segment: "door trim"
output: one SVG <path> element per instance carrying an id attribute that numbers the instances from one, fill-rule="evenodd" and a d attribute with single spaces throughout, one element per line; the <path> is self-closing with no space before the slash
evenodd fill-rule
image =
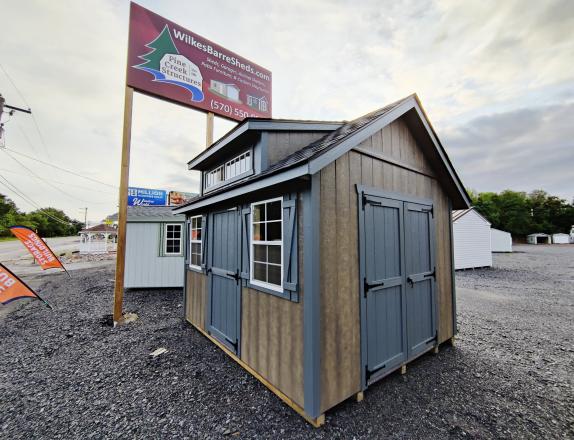
<path id="1" fill-rule="evenodd" d="M 217 338 L 220 343 L 224 345 L 230 350 L 235 352 L 239 358 L 241 355 L 241 327 L 242 305 L 242 285 L 238 282 L 238 295 L 236 311 L 236 327 L 237 340 L 236 345 L 230 341 L 221 333 L 211 325 L 212 286 L 212 278 L 214 273 L 220 276 L 224 276 L 234 278 L 226 271 L 217 269 L 213 270 L 213 241 L 215 238 L 213 233 L 207 233 L 207 251 L 208 251 L 206 264 L 207 282 L 207 290 L 205 322 L 205 331 L 210 335 Z M 213 227 L 214 223 L 213 217 L 217 214 L 228 213 L 235 211 L 237 216 L 237 238 L 238 242 L 237 247 L 238 256 L 237 261 L 238 269 L 240 274 L 242 253 L 241 250 L 242 243 L 240 210 L 235 206 L 230 208 L 222 209 L 208 213 L 207 217 L 209 228 Z"/>
<path id="2" fill-rule="evenodd" d="M 360 337 L 360 356 L 361 388 L 363 391 L 369 386 L 368 382 L 372 383 L 384 377 L 396 369 L 383 372 L 374 372 L 369 380 L 367 377 L 367 368 L 368 364 L 367 353 L 367 302 L 365 294 L 365 289 L 366 265 L 365 258 L 366 258 L 364 198 L 370 196 L 384 198 L 406 203 L 412 203 L 429 206 L 434 209 L 434 203 L 432 199 L 418 197 L 380 189 L 363 185 L 356 184 L 356 189 L 358 197 L 357 201 L 359 245 L 359 281 Z M 434 312 L 434 318 L 435 327 L 438 332 L 438 306 L 436 288 L 436 280 L 433 284 Z M 436 243 L 434 222 L 432 222 L 431 233 L 431 245 L 433 249 L 432 253 L 436 272 L 436 259 L 435 255 L 436 249 Z M 416 354 L 412 359 L 408 357 L 408 351 L 406 363 L 411 361 L 424 353 Z M 406 269 L 403 276 L 406 289 Z M 404 228 L 401 229 L 402 238 L 404 241 Z M 404 325 L 409 325 L 405 321 Z M 404 259 L 404 255 L 400 259 Z"/>

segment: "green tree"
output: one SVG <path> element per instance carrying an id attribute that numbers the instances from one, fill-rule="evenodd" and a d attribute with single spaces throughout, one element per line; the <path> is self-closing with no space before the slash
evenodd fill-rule
<path id="1" fill-rule="evenodd" d="M 144 67 L 160 71 L 160 62 L 164 55 L 169 54 L 179 54 L 179 53 L 171 37 L 168 26 L 166 25 L 158 36 L 151 42 L 145 46 L 153 50 L 146 54 L 138 57 L 146 61 L 143 63 L 135 67 Z"/>

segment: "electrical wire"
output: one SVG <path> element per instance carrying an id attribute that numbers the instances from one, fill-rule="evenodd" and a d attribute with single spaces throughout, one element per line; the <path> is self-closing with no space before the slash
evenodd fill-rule
<path id="1" fill-rule="evenodd" d="M 45 152 L 49 160 L 52 160 L 49 153 L 49 150 L 44 139 L 44 137 L 41 131 L 38 123 L 33 112 L 30 114 L 33 123 L 37 132 Z M 4 67 L 0 63 L 0 68 L 8 79 L 20 97 L 29 109 L 31 107 L 22 93 Z"/>
<path id="2" fill-rule="evenodd" d="M 85 203 L 96 204 L 109 204 L 109 202 L 96 202 L 83 199 L 74 196 L 49 182 L 45 179 L 38 175 L 8 152 L 5 148 L 1 150 L 5 153 L 16 162 L 26 170 L 34 177 L 43 182 L 47 185 L 53 188 L 59 192 L 72 199 L 75 201 L 79 200 Z"/>
<path id="3" fill-rule="evenodd" d="M 39 205 L 26 195 L 22 192 L 14 185 L 7 180 L 4 176 L 0 175 L 0 178 L 4 180 L 7 183 L 1 182 L 0 183 L 4 186 L 26 201 L 33 206 L 36 207 L 37 211 L 41 212 L 48 217 L 60 223 L 64 224 L 68 226 L 73 226 L 73 223 L 62 220 L 46 212 L 44 208 L 39 207 Z"/>
<path id="4" fill-rule="evenodd" d="M 87 180 L 116 189 L 118 189 L 118 187 L 98 180 L 90 177 L 85 176 L 53 164 L 44 161 L 25 154 L 11 149 L 7 147 L 4 147 L 3 150 L 9 151 L 20 156 L 26 157 L 28 159 L 36 161 L 45 165 L 50 166 L 57 169 Z"/>

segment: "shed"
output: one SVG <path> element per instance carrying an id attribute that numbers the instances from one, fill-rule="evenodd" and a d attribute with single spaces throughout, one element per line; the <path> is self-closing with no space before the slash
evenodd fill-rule
<path id="1" fill-rule="evenodd" d="M 175 213 L 185 213 L 191 231 L 186 264 L 185 319 L 312 424 L 323 424 L 325 412 L 351 396 L 361 400 L 366 389 L 395 370 L 405 372 L 407 363 L 453 338 L 456 331 L 456 314 L 451 220 L 451 208 L 467 209 L 469 198 L 415 94 L 349 122 L 311 121 L 248 118 L 188 163 L 188 168 L 202 172 L 201 194 L 191 202 L 176 208 Z M 247 158 L 245 167 L 229 166 L 239 158 Z M 209 178 L 213 170 L 219 170 L 218 179 Z"/>
<path id="2" fill-rule="evenodd" d="M 492 253 L 512 252 L 512 238 L 511 233 L 500 230 L 491 227 L 491 249 Z"/>
<path id="3" fill-rule="evenodd" d="M 473 268 L 492 267 L 491 233 L 490 230 L 491 223 L 474 208 L 470 208 L 465 210 L 460 210 L 454 211 L 452 216 L 454 236 L 454 258 L 456 270 Z"/>
<path id="4" fill-rule="evenodd" d="M 570 240 L 569 241 L 570 237 L 568 234 L 562 233 L 554 233 L 556 234 L 552 234 L 552 243 L 555 244 L 569 244 Z"/>
<path id="5" fill-rule="evenodd" d="M 127 217 L 126 254 L 125 279 L 124 284 L 126 288 L 183 288 L 185 271 L 184 267 L 185 215 L 173 215 L 172 207 L 166 206 L 128 206 Z"/>
<path id="6" fill-rule="evenodd" d="M 551 236 L 547 234 L 543 233 L 534 233 L 527 236 L 527 243 L 530 244 L 550 244 L 551 242 Z"/>

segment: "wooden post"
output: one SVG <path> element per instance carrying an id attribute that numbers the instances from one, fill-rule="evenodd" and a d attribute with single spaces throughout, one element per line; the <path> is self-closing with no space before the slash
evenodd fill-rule
<path id="1" fill-rule="evenodd" d="M 207 113 L 206 126 L 206 149 L 213 143 L 214 127 L 214 113 L 210 112 Z"/>
<path id="2" fill-rule="evenodd" d="M 121 324 L 123 313 L 124 276 L 125 262 L 126 228 L 127 212 L 127 206 L 129 175 L 131 132 L 132 121 L 133 91 L 131 87 L 126 86 L 125 91 L 124 109 L 123 132 L 120 181 L 119 196 L 119 205 L 117 247 L 117 254 L 115 280 L 113 317 L 114 325 Z"/>

